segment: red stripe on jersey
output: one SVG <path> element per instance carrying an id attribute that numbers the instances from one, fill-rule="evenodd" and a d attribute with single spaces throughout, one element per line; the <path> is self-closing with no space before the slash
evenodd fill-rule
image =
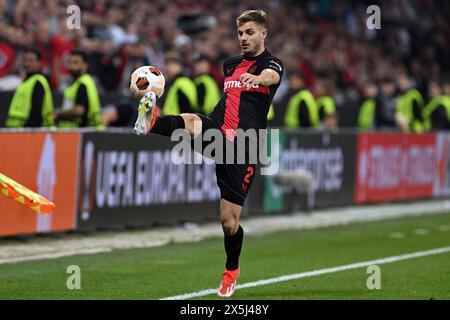
<path id="1" fill-rule="evenodd" d="M 225 86 L 224 92 L 228 95 L 225 103 L 226 107 L 224 117 L 224 122 L 221 129 L 227 139 L 233 142 L 235 135 L 235 131 L 238 127 L 239 121 L 239 114 L 240 96 L 242 92 L 259 92 L 269 94 L 269 89 L 266 87 L 240 87 L 239 80 L 240 76 L 248 71 L 248 69 L 256 63 L 255 61 L 244 60 L 235 68 L 235 70 L 231 76 L 225 78 L 224 82 Z"/>

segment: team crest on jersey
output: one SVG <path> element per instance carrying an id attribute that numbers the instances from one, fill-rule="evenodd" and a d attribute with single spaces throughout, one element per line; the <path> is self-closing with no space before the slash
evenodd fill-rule
<path id="1" fill-rule="evenodd" d="M 252 74 L 256 71 L 257 67 L 257 64 L 256 63 L 254 64 L 249 68 L 247 72 L 251 74 Z"/>
<path id="2" fill-rule="evenodd" d="M 235 67 L 230 67 L 226 68 L 226 76 L 229 75 L 233 74 L 233 73 L 235 69 Z"/>

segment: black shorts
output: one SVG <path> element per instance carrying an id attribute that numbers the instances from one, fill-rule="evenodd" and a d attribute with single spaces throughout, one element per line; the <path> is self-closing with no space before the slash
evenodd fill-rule
<path id="1" fill-rule="evenodd" d="M 216 164 L 215 167 L 217 182 L 221 194 L 221 198 L 238 205 L 243 206 L 254 177 L 256 167 L 255 164 L 238 164 L 235 158 L 233 164 Z M 207 116 L 200 114 L 196 114 L 202 119 L 202 134 L 209 129 L 216 129 L 220 130 L 220 126 L 213 120 Z M 228 141 L 222 134 L 223 141 L 227 144 L 232 144 L 235 148 L 235 143 Z M 211 142 L 202 142 L 203 149 Z"/>

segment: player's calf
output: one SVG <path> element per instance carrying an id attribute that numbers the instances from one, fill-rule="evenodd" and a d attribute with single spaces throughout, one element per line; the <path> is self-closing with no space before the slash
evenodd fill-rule
<path id="1" fill-rule="evenodd" d="M 240 273 L 239 258 L 242 246 L 243 240 L 243 229 L 239 225 L 237 230 L 234 234 L 230 235 L 225 234 L 224 239 L 225 250 L 227 255 L 227 259 L 225 269 L 222 275 L 222 280 L 217 291 L 217 295 L 221 297 L 229 297 L 233 295 L 235 290 L 238 277 Z"/>

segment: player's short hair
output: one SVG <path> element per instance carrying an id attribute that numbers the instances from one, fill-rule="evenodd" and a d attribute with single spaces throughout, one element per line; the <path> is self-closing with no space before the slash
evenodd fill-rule
<path id="1" fill-rule="evenodd" d="M 73 55 L 80 56 L 82 59 L 84 63 L 88 63 L 88 56 L 86 52 L 79 50 L 74 50 L 69 54 Z"/>
<path id="2" fill-rule="evenodd" d="M 238 27 L 248 22 L 254 22 L 259 25 L 265 28 L 267 27 L 266 22 L 266 12 L 262 10 L 247 10 L 241 14 L 236 20 L 236 23 Z"/>

